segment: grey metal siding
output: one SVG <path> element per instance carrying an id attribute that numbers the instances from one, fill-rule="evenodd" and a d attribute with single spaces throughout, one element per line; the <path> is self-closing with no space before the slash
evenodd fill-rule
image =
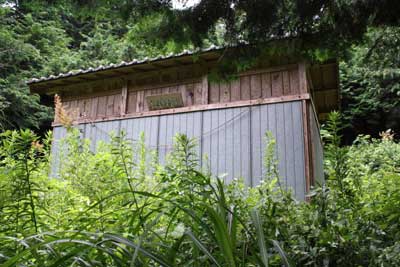
<path id="1" fill-rule="evenodd" d="M 57 169 L 58 171 L 60 167 L 61 149 L 61 142 L 62 138 L 66 136 L 67 133 L 65 128 L 63 127 L 54 127 L 53 132 L 53 137 L 51 151 L 51 164 L 50 175 L 53 176 L 57 176 Z"/>
<path id="2" fill-rule="evenodd" d="M 291 102 L 253 106 L 221 109 L 148 117 L 119 120 L 86 124 L 81 124 L 82 136 L 91 140 L 93 150 L 100 141 L 108 142 L 110 138 L 108 133 L 112 131 L 117 132 L 124 131 L 128 139 L 137 141 L 141 132 L 145 132 L 145 142 L 147 147 L 157 150 L 160 162 L 164 164 L 167 154 L 173 149 L 173 138 L 178 133 L 185 133 L 188 137 L 196 139 L 202 167 L 210 170 L 213 174 L 223 177 L 227 183 L 234 178 L 243 178 L 246 184 L 250 186 L 257 186 L 266 174 L 263 165 L 263 159 L 265 152 L 265 131 L 271 131 L 276 140 L 276 154 L 279 166 L 280 183 L 291 188 L 299 199 L 305 199 L 305 172 L 302 109 L 301 101 Z M 53 157 L 59 159 L 59 141 L 65 134 L 62 127 L 54 127 Z M 58 164 L 54 164 L 53 171 L 57 168 Z"/>
<path id="3" fill-rule="evenodd" d="M 324 182 L 324 172 L 323 151 L 323 147 L 322 142 L 319 131 L 318 122 L 312 105 L 309 105 L 310 111 L 310 129 L 311 135 L 312 155 L 312 162 L 314 178 L 316 183 L 316 185 L 322 185 Z"/>

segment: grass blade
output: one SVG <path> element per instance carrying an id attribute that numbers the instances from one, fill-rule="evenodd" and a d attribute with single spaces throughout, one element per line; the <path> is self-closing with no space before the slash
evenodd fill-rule
<path id="1" fill-rule="evenodd" d="M 283 250 L 280 245 L 276 240 L 272 240 L 272 242 L 274 246 L 277 250 L 280 255 L 283 262 L 286 267 L 291 267 L 291 265 L 288 258 L 286 254 Z"/>
<path id="2" fill-rule="evenodd" d="M 251 217 L 254 225 L 256 229 L 256 235 L 261 257 L 264 267 L 268 267 L 268 264 L 269 258 L 266 246 L 264 233 L 263 230 L 262 224 L 262 220 L 257 209 L 253 209 L 251 212 Z"/>
<path id="3" fill-rule="evenodd" d="M 207 249 L 201 242 L 201 241 L 194 236 L 192 232 L 188 231 L 187 230 L 186 234 L 194 243 L 199 249 L 205 253 L 216 266 L 221 267 L 221 266 L 218 262 Z"/>

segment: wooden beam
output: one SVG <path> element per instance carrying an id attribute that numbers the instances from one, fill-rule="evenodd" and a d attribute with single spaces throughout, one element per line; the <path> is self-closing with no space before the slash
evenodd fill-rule
<path id="1" fill-rule="evenodd" d="M 164 69 L 169 67 L 170 66 L 165 66 L 161 64 L 158 64 L 154 62 L 153 63 L 149 63 L 148 65 L 154 67 L 154 69 L 152 70 L 159 69 Z"/>
<path id="2" fill-rule="evenodd" d="M 129 91 L 133 91 L 148 90 L 157 89 L 167 87 L 183 85 L 193 83 L 197 83 L 203 81 L 199 78 L 194 78 L 192 79 L 188 79 L 180 80 L 172 82 L 167 83 L 165 82 L 160 82 L 156 84 L 137 85 L 133 88 L 129 89 Z M 159 77 L 161 76 L 160 74 Z"/>
<path id="3" fill-rule="evenodd" d="M 145 72 L 157 70 L 157 67 L 156 66 L 149 63 L 143 62 L 145 63 L 142 63 L 137 65 L 133 65 L 132 64 L 131 69 L 140 71 L 141 72 Z M 152 68 L 148 68 L 149 65 Z"/>
<path id="4" fill-rule="evenodd" d="M 308 84 L 309 84 L 310 92 L 313 92 L 315 89 L 313 84 L 312 77 L 310 71 L 310 69 L 306 69 L 306 76 Z"/>
<path id="5" fill-rule="evenodd" d="M 274 67 L 264 68 L 259 68 L 254 70 L 250 70 L 239 73 L 238 76 L 243 76 L 254 75 L 258 74 L 274 72 L 287 71 L 298 68 L 296 64 L 289 64 L 287 65 L 283 65 Z"/>
<path id="6" fill-rule="evenodd" d="M 128 95 L 128 82 L 125 80 L 124 80 L 121 94 L 120 115 L 122 116 L 126 114 Z"/>
<path id="7" fill-rule="evenodd" d="M 93 73 L 94 76 L 98 77 L 97 79 L 93 79 L 94 82 L 94 80 L 103 79 L 116 78 L 115 75 L 112 75 L 112 72 L 108 71 L 107 73 L 97 72 L 99 73 Z"/>
<path id="8" fill-rule="evenodd" d="M 312 165 L 310 135 L 309 114 L 308 108 L 308 104 L 307 99 L 303 99 L 302 102 L 302 115 L 303 125 L 304 147 L 305 169 L 306 189 L 305 187 L 306 193 L 306 195 L 310 193 L 311 186 L 313 185 L 312 169 Z M 306 197 L 306 201 L 308 201 L 311 199 L 308 197 Z"/>
<path id="9" fill-rule="evenodd" d="M 128 72 L 126 72 L 118 70 L 112 70 L 111 73 L 118 75 L 126 75 L 130 73 Z"/>
<path id="10" fill-rule="evenodd" d="M 202 81 L 202 91 L 201 102 L 204 106 L 205 105 L 209 103 L 209 96 L 208 98 L 209 91 L 209 84 L 207 74 L 203 76 Z"/>
<path id="11" fill-rule="evenodd" d="M 89 77 L 91 76 L 87 77 L 82 77 L 78 76 L 74 78 L 75 79 L 71 81 L 78 82 L 79 82 L 79 83 L 83 81 L 84 82 L 93 81 L 97 78 L 92 79 L 94 78 L 90 79 Z"/>
<path id="12" fill-rule="evenodd" d="M 201 57 L 200 56 L 197 60 L 197 61 L 200 65 L 202 68 L 207 68 L 207 62 L 208 64 L 207 60 Z"/>
<path id="13" fill-rule="evenodd" d="M 130 118 L 139 118 L 144 117 L 165 115 L 201 111 L 229 108 L 251 106 L 267 104 L 290 102 L 295 101 L 310 100 L 310 94 L 299 94 L 297 95 L 292 95 L 277 97 L 267 98 L 263 99 L 247 100 L 238 101 L 234 102 L 222 103 L 208 104 L 204 105 L 190 106 L 185 107 L 153 111 L 139 112 L 134 113 L 123 116 L 111 117 L 112 116 L 106 117 L 106 116 L 92 120 L 83 120 L 75 122 L 79 124 L 85 123 L 100 122 L 105 121 L 118 120 Z M 54 124 L 53 122 L 53 126 L 57 126 L 61 124 Z M 138 93 L 143 94 L 143 91 L 138 91 Z M 140 108 L 135 110 L 141 110 Z"/>
<path id="14" fill-rule="evenodd" d="M 171 61 L 176 65 L 179 66 L 181 66 L 184 64 L 182 62 L 176 59 L 176 60 Z"/>

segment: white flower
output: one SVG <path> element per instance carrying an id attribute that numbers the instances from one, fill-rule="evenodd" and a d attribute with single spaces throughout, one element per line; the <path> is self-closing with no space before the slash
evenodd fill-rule
<path id="1" fill-rule="evenodd" d="M 181 237 L 184 233 L 185 231 L 185 227 L 183 223 L 179 223 L 175 228 L 173 232 L 171 232 L 171 236 L 176 239 Z"/>

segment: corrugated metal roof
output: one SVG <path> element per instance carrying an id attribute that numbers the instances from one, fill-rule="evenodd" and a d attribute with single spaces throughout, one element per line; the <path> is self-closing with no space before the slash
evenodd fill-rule
<path id="1" fill-rule="evenodd" d="M 176 54 L 172 53 L 165 55 L 160 55 L 156 57 L 150 58 L 146 58 L 139 60 L 135 59 L 129 62 L 125 62 L 123 61 L 117 64 L 111 64 L 104 66 L 99 66 L 95 68 L 81 69 L 75 71 L 71 71 L 66 73 L 61 73 L 57 75 L 51 75 L 46 77 L 34 78 L 27 81 L 27 84 L 32 84 L 47 81 L 55 80 L 63 78 L 71 77 L 83 74 L 92 73 L 105 70 L 109 70 L 136 65 L 147 63 L 155 62 L 155 61 L 171 59 L 177 57 L 192 55 L 196 53 L 203 53 L 212 51 L 222 49 L 223 47 L 213 45 L 209 47 L 204 49 L 189 50 L 185 50 L 180 53 Z"/>

